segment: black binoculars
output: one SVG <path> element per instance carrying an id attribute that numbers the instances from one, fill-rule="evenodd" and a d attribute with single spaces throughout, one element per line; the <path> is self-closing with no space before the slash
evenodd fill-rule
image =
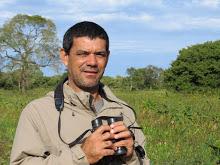
<path id="1" fill-rule="evenodd" d="M 93 130 L 94 131 L 103 124 L 102 121 L 102 120 L 106 120 L 108 124 L 109 125 L 110 125 L 115 122 L 122 121 L 123 121 L 123 117 L 121 116 L 103 116 L 99 117 L 91 121 L 92 126 Z M 117 150 L 116 150 L 114 155 L 125 155 L 127 152 L 127 148 L 123 146 L 122 147 L 118 147 Z M 121 140 L 119 139 L 113 139 L 112 141 L 113 143 Z"/>

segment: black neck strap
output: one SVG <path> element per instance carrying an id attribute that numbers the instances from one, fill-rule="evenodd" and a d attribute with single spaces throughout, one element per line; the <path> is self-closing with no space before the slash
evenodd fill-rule
<path id="1" fill-rule="evenodd" d="M 64 98 L 63 87 L 64 83 L 68 80 L 68 77 L 67 77 L 60 83 L 59 83 L 54 92 L 54 98 L 55 106 L 58 112 L 59 112 L 58 127 L 58 133 L 59 137 L 63 143 L 68 145 L 70 148 L 77 144 L 81 142 L 83 138 L 86 134 L 88 132 L 92 130 L 89 129 L 85 131 L 75 140 L 70 143 L 65 142 L 61 136 L 61 113 L 64 107 Z"/>
<path id="2" fill-rule="evenodd" d="M 63 85 L 68 79 L 68 77 L 67 77 L 60 83 L 59 83 L 54 92 L 54 96 L 55 106 L 57 110 L 58 111 L 62 111 L 64 106 L 64 96 L 63 89 Z"/>
<path id="3" fill-rule="evenodd" d="M 61 113 L 64 107 L 64 98 L 63 87 L 64 83 L 68 80 L 68 77 L 67 77 L 62 81 L 60 82 L 62 83 L 59 83 L 54 92 L 54 98 L 55 106 L 58 112 L 59 112 L 58 127 L 58 133 L 59 137 L 63 143 L 69 146 L 70 148 L 81 142 L 82 142 L 83 137 L 90 131 L 93 131 L 90 129 L 88 129 L 83 132 L 80 136 L 70 143 L 65 142 L 61 136 Z M 137 129 L 141 129 L 141 127 L 132 127 L 133 123 L 129 126 L 128 125 L 129 130 L 130 128 Z M 105 119 L 109 118 L 109 116 L 103 116 L 99 118 Z M 110 100 L 108 101 L 112 101 L 112 102 L 114 101 Z"/>

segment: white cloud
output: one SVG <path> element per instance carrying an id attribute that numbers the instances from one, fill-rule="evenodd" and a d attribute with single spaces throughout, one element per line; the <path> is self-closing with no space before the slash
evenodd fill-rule
<path id="1" fill-rule="evenodd" d="M 197 17 L 193 17 L 189 15 L 186 15 L 180 14 L 178 15 L 170 15 L 160 16 L 154 19 L 149 26 L 150 26 L 154 29 L 156 29 L 164 31 L 177 31 L 192 30 L 201 29 L 206 30 L 215 29 L 219 29 L 220 27 L 220 17 Z"/>
<path id="2" fill-rule="evenodd" d="M 0 25 L 4 24 L 6 20 L 10 19 L 11 18 L 17 14 L 12 12 L 6 11 L 2 11 L 0 17 Z"/>
<path id="3" fill-rule="evenodd" d="M 130 4 L 136 2 L 133 0 L 105 0 L 104 3 L 103 2 L 103 0 L 93 0 L 93 3 L 102 3 L 106 5 L 109 6 L 126 6 Z"/>
<path id="4" fill-rule="evenodd" d="M 104 4 L 107 6 L 117 7 L 120 6 L 120 7 L 125 6 L 136 5 L 140 5 L 144 6 L 142 5 L 152 6 L 156 7 L 157 6 L 159 7 L 163 5 L 163 1 L 165 0 L 143 0 L 145 1 L 141 0 L 105 0 L 104 3 L 103 2 L 103 0 L 95 0 L 92 2 L 97 3 L 95 2 Z"/>
<path id="5" fill-rule="evenodd" d="M 214 8 L 218 8 L 220 5 L 220 0 L 192 0 L 192 3 L 198 5 L 205 7 Z"/>
<path id="6" fill-rule="evenodd" d="M 194 11 L 189 9 L 187 5 L 176 9 L 174 4 L 180 4 L 178 1 L 172 5 L 167 2 L 169 1 L 161 0 L 117 0 L 92 0 L 94 1 L 86 0 L 83 1 L 79 0 L 58 0 L 55 2 L 52 0 L 46 0 L 48 6 L 44 6 L 38 11 L 34 8 L 29 7 L 29 10 L 25 11 L 26 14 L 30 13 L 38 14 L 56 21 L 62 22 L 63 21 L 79 21 L 86 20 L 102 22 L 106 22 L 119 21 L 123 24 L 124 23 L 140 23 L 138 26 L 142 24 L 144 27 L 149 28 L 155 29 L 163 31 L 180 31 L 194 29 L 216 29 L 220 27 L 220 17 L 213 16 L 205 14 L 203 9 L 196 8 L 197 12 L 202 14 L 197 15 L 197 16 L 193 14 Z M 187 0 L 181 3 L 186 3 L 190 4 L 195 7 L 195 5 L 200 6 L 218 7 L 220 4 L 220 0 Z M 12 17 L 16 14 L 9 10 L 8 11 L 6 7 L 1 10 L 0 21 L 0 25 L 7 19 Z M 0 6 L 7 5 L 11 4 L 16 2 L 16 0 L 1 0 Z M 155 11 L 155 7 L 159 9 Z M 189 8 L 193 10 L 193 7 Z"/>
<path id="7" fill-rule="evenodd" d="M 110 41 L 110 49 L 113 55 L 115 53 L 113 52 L 120 53 L 118 54 L 123 53 L 125 56 L 126 54 L 124 53 L 129 53 L 132 55 L 141 54 L 145 53 L 147 56 L 147 54 L 158 53 L 162 52 L 165 53 L 175 52 L 177 50 L 172 47 L 168 46 L 171 44 L 169 43 L 157 44 L 151 43 L 153 44 L 150 44 L 143 40 L 122 40 L 122 41 L 117 39 L 117 40 Z"/>
<path id="8" fill-rule="evenodd" d="M 1 18 L 10 18 L 14 16 L 16 14 L 14 12 L 6 11 L 2 11 L 0 17 Z"/>
<path id="9" fill-rule="evenodd" d="M 16 2 L 16 0 L 1 0 L 0 3 L 0 8 L 5 7 L 7 5 L 8 5 L 12 4 Z"/>
<path id="10" fill-rule="evenodd" d="M 154 50 L 153 49 L 146 46 L 146 44 L 140 41 L 125 40 L 123 41 L 115 41 L 111 42 L 110 46 L 111 50 L 112 50 L 119 53 L 122 52 L 137 52 L 135 53 L 140 52 L 154 52 Z"/>
<path id="11" fill-rule="evenodd" d="M 60 13 L 57 15 L 52 15 L 54 14 L 49 12 L 49 13 L 43 15 L 50 15 L 49 17 L 56 20 L 58 19 L 60 20 L 73 21 L 71 20 L 78 21 L 82 21 L 84 20 L 104 22 L 115 21 L 135 22 L 148 22 L 153 20 L 154 18 L 153 16 L 146 13 L 128 14 L 130 13 L 122 12 L 106 12 L 98 13 L 82 12 L 78 12 L 70 11 L 71 10 L 64 12 Z M 52 10 L 51 12 L 53 12 Z"/>
<path id="12" fill-rule="evenodd" d="M 108 8 L 112 9 L 116 9 L 119 7 L 124 7 L 134 5 L 139 5 L 144 6 L 142 5 L 151 6 L 160 6 L 162 5 L 164 0 L 127 0 L 104 0 L 106 1 L 100 0 L 92 0 L 94 1 L 88 0 L 83 0 L 85 1 L 77 0 L 71 0 L 73 1 L 65 0 L 56 0 L 56 4 L 58 4 L 62 6 L 65 6 L 69 8 L 74 8 L 77 6 L 81 6 L 80 10 L 89 10 L 87 9 L 93 10 L 100 9 L 104 10 L 108 10 Z M 54 4 L 54 1 L 52 0 L 47 0 L 48 3 Z M 102 8 L 105 7 L 107 8 Z M 97 8 L 94 8 L 95 7 Z"/>

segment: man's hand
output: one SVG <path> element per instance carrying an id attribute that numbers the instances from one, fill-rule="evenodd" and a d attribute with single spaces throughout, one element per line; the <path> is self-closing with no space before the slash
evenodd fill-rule
<path id="1" fill-rule="evenodd" d="M 113 134 L 114 139 L 121 139 L 117 142 L 116 142 L 113 144 L 114 150 L 117 150 L 117 147 L 119 147 L 123 146 L 127 148 L 127 152 L 126 156 L 128 157 L 132 156 L 134 148 L 133 145 L 134 147 L 134 141 L 131 133 L 128 129 L 124 124 L 122 121 L 117 122 L 113 123 L 110 125 L 111 129 L 110 133 Z"/>
<path id="2" fill-rule="evenodd" d="M 82 149 L 84 152 L 90 164 L 93 164 L 97 162 L 105 156 L 107 156 L 114 155 L 115 151 L 113 149 L 113 144 L 111 140 L 110 127 L 107 125 L 103 125 L 101 126 L 89 136 L 86 139 L 82 145 Z"/>

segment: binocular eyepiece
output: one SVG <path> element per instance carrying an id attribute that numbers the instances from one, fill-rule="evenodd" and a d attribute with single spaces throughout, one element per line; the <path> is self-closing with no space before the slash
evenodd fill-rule
<path id="1" fill-rule="evenodd" d="M 102 121 L 102 120 L 106 120 L 108 124 L 109 125 L 110 125 L 115 122 L 122 121 L 123 121 L 123 117 L 121 116 L 102 116 L 104 117 L 99 117 L 91 121 L 92 126 L 93 130 L 94 131 L 103 124 Z M 125 155 L 127 152 L 127 148 L 123 146 L 122 147 L 118 147 L 117 150 L 116 150 L 114 155 Z M 113 143 L 121 140 L 119 139 L 113 139 L 112 141 Z"/>

